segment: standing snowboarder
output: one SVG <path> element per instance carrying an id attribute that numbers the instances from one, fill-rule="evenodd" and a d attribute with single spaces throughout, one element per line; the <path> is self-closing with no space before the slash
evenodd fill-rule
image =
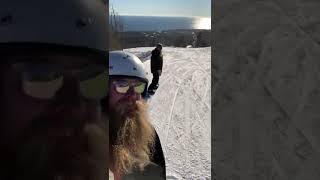
<path id="1" fill-rule="evenodd" d="M 162 72 L 163 62 L 162 45 L 163 44 L 159 44 L 161 43 L 157 44 L 155 49 L 152 51 L 151 60 L 151 64 L 150 62 L 151 68 L 151 72 L 153 75 L 152 83 L 150 85 L 148 89 L 148 91 L 150 94 L 154 94 L 155 90 L 158 88 L 159 84 L 159 77 L 161 76 Z"/>

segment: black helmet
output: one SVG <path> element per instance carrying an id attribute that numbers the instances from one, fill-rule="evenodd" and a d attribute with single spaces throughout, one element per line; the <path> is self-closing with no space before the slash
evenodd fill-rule
<path id="1" fill-rule="evenodd" d="M 159 43 L 155 46 L 158 47 L 161 49 L 162 49 L 162 45 L 163 44 Z"/>
<path id="2" fill-rule="evenodd" d="M 108 33 L 107 16 L 108 9 L 104 0 L 32 0 L 28 1 L 14 0 L 0 0 L 0 53 L 7 52 L 8 48 L 19 49 L 27 51 L 29 48 L 46 49 L 54 49 L 65 52 L 74 50 L 78 52 L 95 52 L 92 54 L 99 54 L 107 58 Z"/>

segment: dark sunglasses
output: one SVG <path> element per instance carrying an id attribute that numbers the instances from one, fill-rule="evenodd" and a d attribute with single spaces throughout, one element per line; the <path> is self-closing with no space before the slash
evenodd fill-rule
<path id="1" fill-rule="evenodd" d="M 121 93 L 119 94 L 124 94 L 128 92 L 130 88 L 133 88 L 134 92 L 140 94 L 142 94 L 144 91 L 146 87 L 146 83 L 142 81 L 132 81 L 123 79 L 121 80 L 113 80 L 112 83 L 115 87 L 116 92 Z"/>
<path id="2" fill-rule="evenodd" d="M 86 98 L 99 100 L 107 96 L 108 89 L 108 73 L 106 68 L 101 66 L 95 65 L 82 67 L 72 68 L 66 68 L 62 66 L 51 63 L 16 63 L 12 65 L 13 69 L 20 74 L 21 80 L 22 89 L 25 94 L 35 98 L 44 99 L 50 99 L 54 98 L 57 91 L 62 87 L 64 82 L 64 78 L 66 74 L 74 76 L 79 80 L 80 88 L 81 95 Z"/>

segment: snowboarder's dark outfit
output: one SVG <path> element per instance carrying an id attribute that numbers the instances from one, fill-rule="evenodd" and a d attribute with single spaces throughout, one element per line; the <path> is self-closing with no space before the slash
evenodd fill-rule
<path id="1" fill-rule="evenodd" d="M 148 89 L 149 92 L 154 90 L 158 88 L 159 82 L 159 76 L 161 76 L 163 64 L 163 56 L 160 48 L 160 51 L 159 48 L 155 48 L 152 52 L 151 61 L 150 66 L 151 64 L 151 72 L 153 75 L 152 83 L 150 85 Z"/>

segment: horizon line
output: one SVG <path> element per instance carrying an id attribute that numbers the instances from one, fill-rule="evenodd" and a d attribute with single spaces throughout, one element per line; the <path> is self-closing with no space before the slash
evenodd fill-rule
<path id="1" fill-rule="evenodd" d="M 117 14 L 120 16 L 135 16 L 150 17 L 180 17 L 195 18 L 210 18 L 211 20 L 211 16 L 190 16 L 174 15 L 147 15 L 131 14 Z"/>

